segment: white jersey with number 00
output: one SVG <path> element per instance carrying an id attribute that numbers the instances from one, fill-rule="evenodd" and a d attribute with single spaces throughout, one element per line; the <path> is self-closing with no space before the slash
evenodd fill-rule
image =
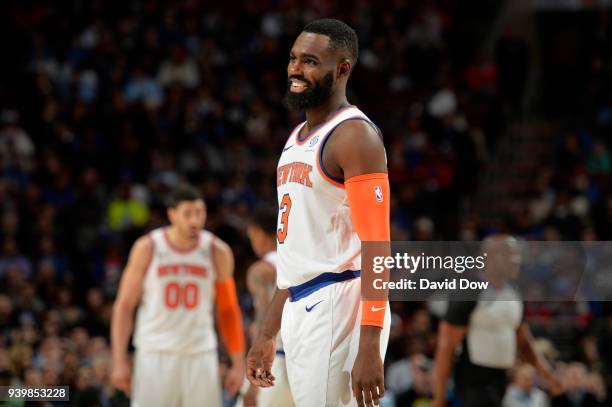
<path id="1" fill-rule="evenodd" d="M 346 270 L 360 270 L 361 264 L 360 254 L 361 244 L 352 223 L 347 198 L 342 179 L 337 179 L 327 173 L 322 163 L 322 150 L 329 136 L 338 125 L 347 120 L 364 120 L 372 124 L 365 114 L 353 105 L 339 110 L 329 119 L 308 134 L 300 133 L 306 122 L 297 126 L 291 134 L 285 145 L 277 167 L 277 185 L 279 212 L 277 240 L 278 261 L 277 274 L 277 284 L 281 289 L 301 284 L 312 279 L 325 272 L 342 272 Z"/>
<path id="2" fill-rule="evenodd" d="M 214 329 L 213 309 L 215 297 L 215 272 L 212 256 L 214 235 L 206 231 L 200 231 L 198 243 L 191 249 L 183 250 L 173 247 L 167 236 L 167 229 L 159 228 L 150 233 L 154 248 L 150 264 L 146 272 L 142 298 L 137 314 L 134 338 L 134 346 L 138 349 L 153 351 L 167 351 L 188 354 L 217 349 L 217 338 Z"/>

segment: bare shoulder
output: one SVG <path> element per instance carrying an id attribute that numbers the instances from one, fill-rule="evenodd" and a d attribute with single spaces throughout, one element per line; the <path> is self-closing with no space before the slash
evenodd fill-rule
<path id="1" fill-rule="evenodd" d="M 130 257 L 130 262 L 139 262 L 144 261 L 148 262 L 153 252 L 154 248 L 154 243 L 149 233 L 138 238 L 134 243 L 131 250 Z"/>
<path id="2" fill-rule="evenodd" d="M 146 234 L 141 236 L 134 242 L 133 248 L 134 250 L 143 251 L 149 251 L 153 249 L 154 248 L 154 244 L 153 239 L 150 234 Z"/>
<path id="3" fill-rule="evenodd" d="M 247 271 L 247 278 L 258 278 L 264 280 L 271 280 L 275 281 L 276 271 L 273 265 L 266 261 L 262 260 L 258 260 L 249 267 Z"/>
<path id="4" fill-rule="evenodd" d="M 231 247 L 224 241 L 218 237 L 214 235 L 213 234 L 213 238 L 212 243 L 215 253 L 226 254 L 224 255 L 231 254 L 232 252 Z"/>
<path id="5" fill-rule="evenodd" d="M 375 172 L 387 172 L 386 163 L 386 155 L 383 141 L 380 134 L 371 123 L 364 120 L 348 120 L 341 123 L 334 131 L 325 148 L 331 156 L 333 161 L 342 170 L 344 180 L 356 175 Z"/>
<path id="6" fill-rule="evenodd" d="M 148 268 L 152 259 L 154 247 L 153 239 L 147 234 L 137 239 L 133 245 L 129 257 L 126 267 L 122 276 L 116 302 L 121 305 L 132 307 L 136 306 L 142 294 L 143 286 L 147 268 Z"/>
<path id="7" fill-rule="evenodd" d="M 373 148 L 384 148 L 384 147 L 381 135 L 371 123 L 362 119 L 348 119 L 339 124 L 334 131 L 334 137 L 329 141 L 335 144 L 340 144 L 344 147 L 349 148 L 353 148 L 356 150 L 367 150 Z"/>

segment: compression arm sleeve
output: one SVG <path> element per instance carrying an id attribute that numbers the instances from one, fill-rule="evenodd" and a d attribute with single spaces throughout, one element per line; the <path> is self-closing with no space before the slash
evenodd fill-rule
<path id="1" fill-rule="evenodd" d="M 371 173 L 352 177 L 345 181 L 345 187 L 351 212 L 353 225 L 362 242 L 371 241 L 390 241 L 390 190 L 388 177 L 387 173 Z M 387 300 L 362 300 L 362 312 L 361 325 L 383 326 L 387 303 Z M 362 270 L 362 272 L 368 273 L 372 270 Z"/>
<path id="2" fill-rule="evenodd" d="M 242 322 L 242 318 L 233 277 L 229 277 L 222 281 L 215 282 L 216 298 L 216 311 L 219 330 L 229 353 L 232 355 L 239 353 L 244 352 L 245 348 L 244 334 Z"/>

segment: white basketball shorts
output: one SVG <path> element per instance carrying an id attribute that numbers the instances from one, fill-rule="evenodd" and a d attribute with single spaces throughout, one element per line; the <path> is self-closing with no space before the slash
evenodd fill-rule
<path id="1" fill-rule="evenodd" d="M 317 281 L 302 291 L 302 295 L 289 298 L 284 307 L 282 318 L 281 333 L 285 351 L 288 377 L 294 401 L 297 407 L 317 407 L 356 406 L 356 400 L 353 396 L 351 386 L 351 372 L 357 354 L 359 341 L 361 312 L 361 295 L 360 278 L 351 278 L 347 280 L 325 285 L 324 278 Z M 384 325 L 380 341 L 380 354 L 375 356 L 384 359 L 390 331 L 390 310 L 387 306 Z"/>
<path id="2" fill-rule="evenodd" d="M 221 406 L 221 392 L 217 351 L 213 350 L 194 354 L 183 354 L 137 350 L 132 381 L 131 405 L 135 407 L 148 407 L 153 406 L 176 407 L 206 406 L 215 407 Z"/>

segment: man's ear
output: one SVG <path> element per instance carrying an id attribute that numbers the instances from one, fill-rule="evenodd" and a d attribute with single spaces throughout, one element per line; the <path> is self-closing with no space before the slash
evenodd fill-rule
<path id="1" fill-rule="evenodd" d="M 344 60 L 341 60 L 337 67 L 337 78 L 339 79 L 346 76 L 347 78 L 349 74 L 350 74 L 352 65 L 351 66 L 351 62 L 347 59 L 342 59 Z"/>

